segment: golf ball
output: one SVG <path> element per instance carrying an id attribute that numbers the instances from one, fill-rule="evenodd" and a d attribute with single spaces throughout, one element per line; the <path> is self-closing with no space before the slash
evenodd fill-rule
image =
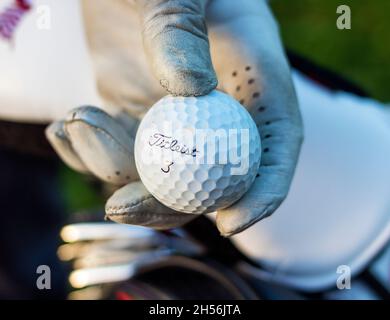
<path id="1" fill-rule="evenodd" d="M 260 162 L 261 148 L 260 137 L 256 125 L 246 109 L 230 96 L 214 89 L 209 95 L 198 97 L 182 97 L 166 96 L 156 103 L 146 114 L 141 122 L 137 132 L 135 144 L 135 159 L 138 172 L 142 181 L 151 194 L 165 205 L 177 211 L 195 214 L 209 213 L 229 206 L 242 197 L 252 184 L 256 176 Z"/>

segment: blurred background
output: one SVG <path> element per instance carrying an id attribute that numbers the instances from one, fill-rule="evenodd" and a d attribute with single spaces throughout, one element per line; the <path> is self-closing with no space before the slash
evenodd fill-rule
<path id="1" fill-rule="evenodd" d="M 389 88 L 390 78 L 390 43 L 389 39 L 390 25 L 389 13 L 390 9 L 390 1 L 384 0 L 367 1 L 363 0 L 299 0 L 295 1 L 271 0 L 271 5 L 280 24 L 283 38 L 286 47 L 339 74 L 351 80 L 362 87 L 374 98 L 384 102 L 390 102 L 390 92 Z M 335 27 L 336 8 L 340 5 L 349 5 L 352 12 L 352 29 L 341 31 Z"/>

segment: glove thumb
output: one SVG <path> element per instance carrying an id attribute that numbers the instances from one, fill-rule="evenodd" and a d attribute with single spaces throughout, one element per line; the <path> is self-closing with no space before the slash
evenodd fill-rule
<path id="1" fill-rule="evenodd" d="M 205 20 L 205 8 L 208 0 L 139 0 L 136 1 L 142 24 L 144 46 L 155 75 L 163 87 L 170 93 L 174 95 L 191 96 L 205 95 L 217 86 L 217 79 L 212 64 Z"/>

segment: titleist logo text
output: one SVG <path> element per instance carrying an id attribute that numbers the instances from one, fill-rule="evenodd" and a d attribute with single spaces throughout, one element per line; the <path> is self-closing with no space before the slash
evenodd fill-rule
<path id="1" fill-rule="evenodd" d="M 161 133 L 155 133 L 150 137 L 149 142 L 148 142 L 150 146 L 155 147 L 159 147 L 163 149 L 171 150 L 173 152 L 177 152 L 181 154 L 190 156 L 195 157 L 197 152 L 196 148 L 191 148 L 187 146 L 184 144 L 179 144 L 178 140 L 170 136 L 167 136 Z"/>

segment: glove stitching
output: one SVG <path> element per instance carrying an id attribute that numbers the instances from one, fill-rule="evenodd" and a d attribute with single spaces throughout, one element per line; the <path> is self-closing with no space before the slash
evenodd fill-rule
<path id="1" fill-rule="evenodd" d="M 80 122 L 86 125 L 94 130 L 103 134 L 110 140 L 116 143 L 120 150 L 125 153 L 131 153 L 131 151 L 127 149 L 127 148 L 123 146 L 115 139 L 113 137 L 110 133 L 103 129 L 91 124 L 86 122 L 83 120 L 73 120 L 69 122 L 66 122 L 71 124 L 76 122 Z"/>

